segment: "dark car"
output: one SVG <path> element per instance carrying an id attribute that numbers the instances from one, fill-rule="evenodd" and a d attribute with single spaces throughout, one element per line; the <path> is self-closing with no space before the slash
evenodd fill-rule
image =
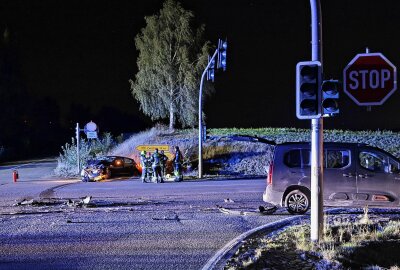
<path id="1" fill-rule="evenodd" d="M 363 144 L 351 143 L 324 143 L 324 165 L 323 172 L 324 176 L 323 193 L 325 206 L 377 206 L 381 207 L 390 206 L 398 207 L 400 196 L 400 161 L 392 155 L 380 149 Z M 310 143 L 283 143 L 275 146 L 274 156 L 269 168 L 266 189 L 263 196 L 264 201 L 286 207 L 290 213 L 301 214 L 307 211 L 310 206 L 310 186 L 311 160 L 310 156 L 311 148 Z"/>
<path id="2" fill-rule="evenodd" d="M 81 174 L 83 181 L 95 181 L 110 178 L 114 176 L 127 175 L 133 175 L 138 174 L 138 170 L 136 162 L 130 158 L 118 156 L 104 156 L 97 159 L 88 161 L 86 166 L 82 169 Z"/>

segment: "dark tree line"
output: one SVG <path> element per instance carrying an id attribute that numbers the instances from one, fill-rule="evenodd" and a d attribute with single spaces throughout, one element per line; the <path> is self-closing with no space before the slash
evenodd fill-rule
<path id="1" fill-rule="evenodd" d="M 36 97 L 31 94 L 25 83 L 23 72 L 20 62 L 18 50 L 13 41 L 7 28 L 5 29 L 1 40 L 0 49 L 0 146 L 2 150 L 0 153 L 0 159 L 13 159 L 30 157 L 47 154 L 54 149 L 57 139 L 62 132 L 59 121 L 60 111 L 56 102 L 48 97 Z"/>
<path id="2" fill-rule="evenodd" d="M 61 151 L 61 147 L 75 135 L 75 128 L 77 121 L 82 126 L 91 120 L 95 121 L 100 126 L 100 132 L 110 132 L 117 136 L 123 132 L 138 130 L 145 128 L 147 124 L 145 119 L 137 119 L 131 115 L 124 114 L 116 109 L 105 107 L 94 113 L 88 107 L 81 103 L 70 104 L 62 116 L 59 101 L 47 96 L 37 96 L 24 75 L 30 70 L 24 70 L 23 61 L 19 58 L 21 54 L 18 48 L 18 41 L 14 41 L 7 29 L 0 29 L 2 36 L 0 36 L 0 161 L 5 161 L 45 156 L 56 156 Z M 45 86 L 46 82 L 40 82 Z"/>

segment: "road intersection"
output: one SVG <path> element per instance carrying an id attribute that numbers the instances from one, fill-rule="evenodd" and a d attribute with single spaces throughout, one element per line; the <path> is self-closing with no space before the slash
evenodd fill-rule
<path id="1" fill-rule="evenodd" d="M 265 186 L 265 179 L 207 180 L 192 180 L 179 183 L 173 182 L 162 184 L 144 184 L 137 178 L 132 178 L 103 182 L 86 183 L 75 180 L 50 178 L 31 179 L 15 183 L 5 179 L 0 186 L 0 221 L 0 268 L 7 269 L 199 269 L 224 245 L 239 235 L 253 228 L 289 217 L 284 211 L 273 215 L 230 215 L 219 211 L 218 206 L 244 206 L 256 209 L 262 204 L 262 193 Z M 80 205 L 75 203 L 87 196 L 91 196 L 90 205 Z"/>

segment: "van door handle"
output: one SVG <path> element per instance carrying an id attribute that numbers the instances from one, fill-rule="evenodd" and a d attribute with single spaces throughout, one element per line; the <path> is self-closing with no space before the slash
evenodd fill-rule
<path id="1" fill-rule="evenodd" d="M 346 177 L 354 177 L 355 175 L 356 174 L 348 173 L 350 174 L 343 173 L 343 176 Z"/>
<path id="2" fill-rule="evenodd" d="M 363 178 L 367 178 L 370 176 L 367 174 L 359 174 L 358 177 Z"/>

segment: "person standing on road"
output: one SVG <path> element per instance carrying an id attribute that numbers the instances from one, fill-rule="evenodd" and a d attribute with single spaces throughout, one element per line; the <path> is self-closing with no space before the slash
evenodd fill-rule
<path id="1" fill-rule="evenodd" d="M 166 172 L 166 164 L 168 160 L 168 157 L 165 155 L 164 150 L 161 150 L 160 153 L 160 157 L 161 173 L 162 179 L 165 180 Z"/>
<path id="2" fill-rule="evenodd" d="M 156 148 L 154 153 L 153 154 L 151 159 L 153 171 L 153 177 L 156 178 L 157 183 L 163 183 L 163 180 L 161 174 L 161 166 L 160 155 L 158 151 L 158 148 Z"/>
<path id="3" fill-rule="evenodd" d="M 142 176 L 141 174 L 142 183 L 145 183 L 148 176 L 147 164 L 146 151 L 141 151 L 140 158 L 140 163 L 142 170 Z"/>
<path id="4" fill-rule="evenodd" d="M 173 159 L 174 165 L 174 170 L 175 180 L 176 182 L 181 181 L 183 181 L 182 168 L 182 164 L 183 156 L 177 145 L 175 148 L 175 154 Z"/>
<path id="5" fill-rule="evenodd" d="M 148 155 L 146 159 L 146 165 L 147 175 L 150 181 L 151 183 L 152 181 L 153 176 L 152 178 L 153 173 L 152 166 L 152 160 L 151 162 L 152 156 L 150 152 L 147 153 Z"/>

